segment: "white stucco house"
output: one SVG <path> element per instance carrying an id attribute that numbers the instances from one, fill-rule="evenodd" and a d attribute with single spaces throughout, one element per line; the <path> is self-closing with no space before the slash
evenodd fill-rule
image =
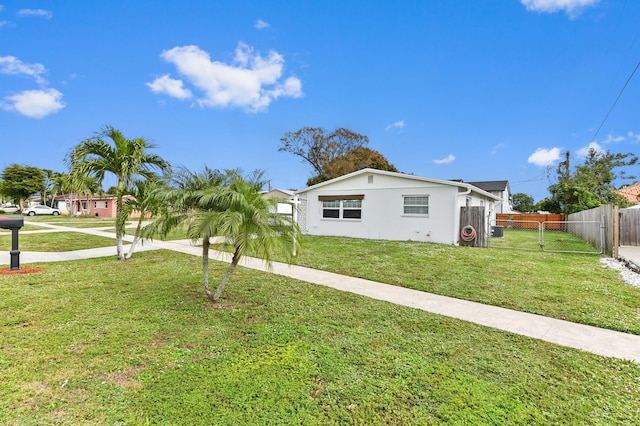
<path id="1" fill-rule="evenodd" d="M 458 244 L 460 237 L 460 207 L 485 206 L 485 225 L 488 230 L 490 222 L 495 219 L 495 202 L 501 198 L 467 183 L 435 179 L 372 169 L 363 169 L 295 192 L 298 204 L 297 221 L 304 235 L 345 236 L 357 238 L 391 240 L 409 240 L 450 244 Z"/>

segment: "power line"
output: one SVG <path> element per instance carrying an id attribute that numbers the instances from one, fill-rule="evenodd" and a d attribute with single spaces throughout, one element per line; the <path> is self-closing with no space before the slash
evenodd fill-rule
<path id="1" fill-rule="evenodd" d="M 621 97 L 627 86 L 640 66 L 640 60 L 626 81 L 612 105 L 599 126 L 592 138 L 591 141 L 595 141 L 597 136 L 607 120 Z"/>

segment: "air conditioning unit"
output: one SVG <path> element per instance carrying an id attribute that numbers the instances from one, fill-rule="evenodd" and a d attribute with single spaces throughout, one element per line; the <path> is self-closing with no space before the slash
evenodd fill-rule
<path id="1" fill-rule="evenodd" d="M 504 227 L 502 226 L 492 226 L 491 229 L 491 237 L 497 238 L 501 238 L 504 237 Z"/>

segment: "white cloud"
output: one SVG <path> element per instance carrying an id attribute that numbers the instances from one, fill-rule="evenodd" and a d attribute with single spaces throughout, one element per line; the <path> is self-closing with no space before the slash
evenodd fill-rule
<path id="1" fill-rule="evenodd" d="M 585 8 L 597 4 L 600 0 L 520 0 L 527 10 L 542 13 L 554 13 L 563 11 L 571 18 L 575 17 Z"/>
<path id="2" fill-rule="evenodd" d="M 560 148 L 555 147 L 550 149 L 538 148 L 534 153 L 529 156 L 528 161 L 530 163 L 541 167 L 545 167 L 553 164 L 556 160 L 560 159 Z"/>
<path id="3" fill-rule="evenodd" d="M 231 64 L 211 60 L 209 54 L 194 45 L 177 47 L 161 52 L 161 58 L 175 65 L 179 73 L 184 76 L 185 81 L 173 79 L 166 75 L 159 78 L 171 83 L 171 87 L 181 87 L 187 82 L 202 93 L 197 102 L 202 107 L 241 107 L 253 112 L 266 110 L 271 102 L 281 97 L 297 98 L 303 96 L 301 80 L 292 76 L 281 81 L 284 65 L 284 58 L 277 51 L 270 51 L 267 58 L 253 52 L 253 48 L 243 42 L 239 42 L 235 52 L 235 57 Z M 171 96 L 184 95 L 186 89 L 169 92 L 165 86 L 162 92 Z M 146 85 L 164 87 L 156 80 Z"/>
<path id="4" fill-rule="evenodd" d="M 270 25 L 269 23 L 261 19 L 258 19 L 254 25 L 254 28 L 261 30 L 269 27 Z"/>
<path id="5" fill-rule="evenodd" d="M 433 160 L 434 163 L 437 164 L 447 164 L 452 163 L 455 159 L 456 158 L 453 154 L 449 154 L 448 156 L 442 159 Z"/>
<path id="6" fill-rule="evenodd" d="M 396 128 L 403 129 L 405 125 L 405 121 L 404 120 L 400 120 L 386 126 L 384 131 L 388 131 L 392 129 L 392 128 Z"/>
<path id="7" fill-rule="evenodd" d="M 192 94 L 190 90 L 184 88 L 182 80 L 176 80 L 169 77 L 169 75 L 165 75 L 158 78 L 150 83 L 146 83 L 151 89 L 155 93 L 163 93 L 175 98 L 182 99 L 188 99 L 192 97 Z"/>
<path id="8" fill-rule="evenodd" d="M 609 134 L 605 140 L 601 141 L 604 144 L 617 143 L 625 141 L 627 139 L 623 136 L 614 136 L 610 134 Z"/>
<path id="9" fill-rule="evenodd" d="M 500 143 L 499 143 L 492 148 L 491 155 L 495 155 L 497 152 L 505 148 L 506 148 L 506 144 Z"/>
<path id="10" fill-rule="evenodd" d="M 52 12 L 46 10 L 40 9 L 22 9 L 17 12 L 18 17 L 19 16 L 24 17 L 42 17 L 48 19 L 52 18 Z"/>
<path id="11" fill-rule="evenodd" d="M 628 138 L 632 140 L 632 142 L 640 142 L 640 134 L 636 133 L 632 132 L 634 131 L 629 131 L 627 134 Z"/>
<path id="12" fill-rule="evenodd" d="M 45 67 L 41 64 L 25 64 L 17 58 L 12 56 L 4 56 L 0 58 L 0 73 L 14 75 L 26 75 L 34 78 L 37 83 L 42 84 L 46 81 L 40 76 L 46 72 Z"/>
<path id="13" fill-rule="evenodd" d="M 593 149 L 596 153 L 601 154 L 599 153 L 604 153 L 605 151 L 601 146 L 601 145 L 596 142 L 590 142 L 588 146 L 580 148 L 577 152 L 577 155 L 582 158 L 586 158 L 590 150 Z"/>
<path id="14" fill-rule="evenodd" d="M 11 24 L 11 22 L 9 21 L 0 21 L 0 28 L 4 27 L 2 26 L 7 26 Z"/>
<path id="15" fill-rule="evenodd" d="M 47 89 L 45 90 L 27 90 L 14 95 L 5 97 L 9 104 L 3 104 L 2 106 L 5 110 L 14 111 L 31 118 L 41 118 L 54 113 L 65 107 L 65 104 L 61 102 L 62 93 L 54 89 Z"/>

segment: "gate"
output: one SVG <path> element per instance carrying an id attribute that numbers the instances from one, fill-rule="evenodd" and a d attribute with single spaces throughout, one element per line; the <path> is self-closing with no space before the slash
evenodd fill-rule
<path id="1" fill-rule="evenodd" d="M 636 246 L 640 246 L 640 209 L 638 208 L 619 209 L 619 245 Z"/>
<path id="2" fill-rule="evenodd" d="M 605 245 L 604 236 L 604 223 L 599 221 L 548 221 L 540 222 L 528 220 L 499 220 L 492 223 L 488 246 L 492 248 L 500 248 L 526 250 L 540 250 L 548 252 L 566 252 L 590 254 L 603 254 Z"/>

